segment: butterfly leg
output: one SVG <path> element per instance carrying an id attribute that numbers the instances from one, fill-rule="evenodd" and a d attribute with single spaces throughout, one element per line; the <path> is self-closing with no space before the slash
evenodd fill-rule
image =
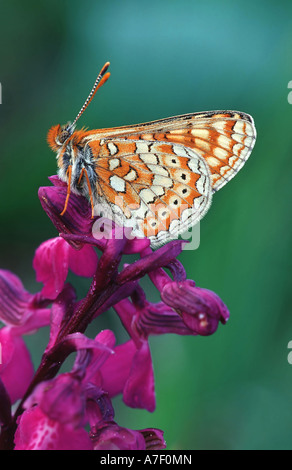
<path id="1" fill-rule="evenodd" d="M 89 178 L 88 173 L 85 167 L 83 167 L 80 174 L 78 181 L 78 185 L 79 185 L 81 181 L 84 174 L 85 174 L 86 179 L 88 188 L 88 191 L 90 199 L 91 206 L 92 212 L 91 218 L 94 218 L 94 209 L 93 196 L 90 182 Z"/>
<path id="2" fill-rule="evenodd" d="M 64 208 L 60 215 L 63 216 L 65 213 L 67 209 L 68 204 L 71 190 L 71 185 L 72 169 L 72 165 L 69 165 L 68 169 L 67 170 L 66 175 L 68 175 L 67 192 L 67 194 L 65 202 Z"/>

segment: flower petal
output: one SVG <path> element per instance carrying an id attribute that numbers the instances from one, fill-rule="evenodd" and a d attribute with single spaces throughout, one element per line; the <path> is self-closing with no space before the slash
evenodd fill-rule
<path id="1" fill-rule="evenodd" d="M 70 426 L 62 424 L 47 417 L 37 405 L 22 414 L 18 422 L 18 427 L 15 436 L 15 450 L 94 450 L 87 432 L 83 428 L 75 429 Z"/>
<path id="2" fill-rule="evenodd" d="M 140 408 L 145 409 L 151 412 L 155 411 L 155 402 L 154 379 L 152 361 L 149 346 L 147 341 L 144 341 L 141 346 L 137 351 L 133 359 L 130 374 L 125 385 L 123 395 L 123 399 L 126 405 L 135 408 Z"/>
<path id="3" fill-rule="evenodd" d="M 220 298 L 213 292 L 202 288 L 196 287 L 193 281 L 187 280 L 180 282 L 171 282 L 165 285 L 161 293 L 162 300 L 177 311 L 186 325 L 197 334 L 205 336 L 213 334 L 217 330 L 219 322 L 225 324 L 230 316 L 227 308 Z"/>
<path id="4" fill-rule="evenodd" d="M 129 299 L 124 299 L 116 304 L 114 307 L 123 325 L 132 339 L 138 344 L 151 335 L 158 335 L 170 333 L 173 333 L 181 335 L 190 335 L 196 334 L 189 328 L 178 314 L 170 307 L 163 302 L 153 303 L 146 301 L 141 306 L 132 304 Z"/>
<path id="5" fill-rule="evenodd" d="M 28 306 L 33 297 L 30 293 L 25 290 L 19 278 L 11 272 L 3 270 L 0 270 L 0 320 L 7 325 L 17 326 L 24 323 L 28 315 Z"/>
<path id="6" fill-rule="evenodd" d="M 14 334 L 14 329 L 9 327 L 0 328 L 0 341 L 2 353 L 2 363 L 0 363 L 0 377 L 10 397 L 11 403 L 13 403 L 22 397 L 30 383 L 34 374 L 34 370 L 30 355 L 24 341 L 21 337 Z"/>
<path id="7" fill-rule="evenodd" d="M 58 180 L 58 177 L 55 176 L 50 178 L 54 185 L 53 187 L 43 187 L 39 188 L 38 195 L 43 208 L 52 221 L 59 233 L 70 234 L 91 235 L 92 224 L 94 223 L 94 219 L 91 219 L 91 208 L 86 198 L 82 196 L 71 193 L 70 196 L 68 206 L 65 214 L 61 215 L 64 208 L 67 192 L 67 186 Z M 76 248 L 83 246 L 82 242 L 67 241 Z"/>
<path id="8" fill-rule="evenodd" d="M 98 258 L 96 253 L 93 247 L 89 245 L 85 245 L 81 250 L 77 250 L 69 246 L 69 267 L 76 275 L 84 277 L 92 277 L 95 273 L 97 268 Z"/>
<path id="9" fill-rule="evenodd" d="M 121 427 L 114 422 L 109 422 L 107 423 L 103 423 L 101 426 L 93 428 L 91 432 L 91 437 L 93 444 L 95 450 L 146 450 L 145 440 L 143 436 L 140 432 Z"/>
<path id="10" fill-rule="evenodd" d="M 189 328 L 178 314 L 170 307 L 163 302 L 153 303 L 146 302 L 145 306 L 140 311 L 136 318 L 136 329 L 139 333 L 140 337 L 147 337 L 150 335 L 157 335 L 173 333 L 181 335 L 187 335 L 194 334 L 193 330 Z"/>
<path id="11" fill-rule="evenodd" d="M 136 353 L 137 349 L 134 342 L 131 340 L 117 346 L 114 350 L 115 354 L 111 355 L 101 367 L 99 371 L 99 374 L 94 376 L 91 381 L 97 385 L 100 385 L 102 389 L 108 393 L 111 398 L 123 392 L 125 384 L 130 374 L 131 367 L 134 356 Z"/>
<path id="12" fill-rule="evenodd" d="M 62 290 L 67 277 L 69 268 L 77 275 L 87 277 L 92 277 L 96 271 L 98 259 L 95 250 L 89 246 L 85 246 L 78 251 L 70 246 L 63 238 L 59 237 L 45 241 L 41 244 L 36 251 L 33 262 L 33 266 L 36 272 L 36 277 L 38 282 L 42 282 L 44 285 L 42 292 L 43 297 L 53 300 L 56 299 Z"/>
<path id="13" fill-rule="evenodd" d="M 43 297 L 53 300 L 57 298 L 64 286 L 65 281 L 67 277 L 69 265 L 69 245 L 62 238 L 58 237 L 58 238 L 51 239 L 44 242 L 40 245 L 36 251 L 33 262 L 33 266 L 36 272 L 36 278 L 38 282 L 42 282 L 44 285 L 42 292 Z"/>
<path id="14" fill-rule="evenodd" d="M 67 424 L 75 428 L 79 427 L 84 423 L 85 415 L 85 408 L 86 402 L 84 393 L 83 393 L 81 381 L 77 379 L 70 373 L 63 373 L 54 379 L 42 382 L 36 386 L 33 392 L 25 402 L 24 407 L 27 409 L 32 408 L 36 403 L 45 415 L 50 419 L 59 423 Z"/>

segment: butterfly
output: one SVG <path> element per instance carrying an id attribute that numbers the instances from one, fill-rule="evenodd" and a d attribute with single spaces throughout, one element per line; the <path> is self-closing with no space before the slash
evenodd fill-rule
<path id="1" fill-rule="evenodd" d="M 110 75 L 108 61 L 101 70 L 87 99 L 72 123 L 54 126 L 49 130 L 47 138 L 49 146 L 57 152 L 58 174 L 60 179 L 67 183 L 67 195 L 62 215 L 66 212 L 71 192 L 83 195 L 89 199 L 92 210 L 92 217 L 97 214 L 112 219 L 119 225 L 131 228 L 133 236 L 149 238 L 153 248 L 157 247 L 177 237 L 194 225 L 205 215 L 210 206 L 213 193 L 220 189 L 237 174 L 250 155 L 256 141 L 256 133 L 253 118 L 246 113 L 226 110 L 191 113 L 140 124 L 95 130 L 75 130 L 76 123 L 93 98 L 97 90 L 106 82 Z"/>

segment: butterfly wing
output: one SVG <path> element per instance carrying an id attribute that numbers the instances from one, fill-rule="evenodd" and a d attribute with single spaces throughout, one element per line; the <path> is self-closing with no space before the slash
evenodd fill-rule
<path id="1" fill-rule="evenodd" d="M 85 141 L 89 141 L 102 138 L 107 139 L 117 138 L 152 141 L 161 141 L 180 144 L 193 150 L 205 160 L 210 170 L 213 191 L 219 190 L 236 175 L 249 157 L 254 146 L 256 137 L 256 131 L 252 117 L 246 113 L 235 111 L 212 111 L 208 112 L 196 113 L 172 117 L 143 124 L 134 125 L 88 132 Z"/>
<path id="2" fill-rule="evenodd" d="M 152 246 L 156 247 L 180 235 L 202 218 L 210 206 L 212 193 L 210 171 L 206 161 L 194 150 L 183 145 L 157 141 L 118 139 L 111 139 L 103 141 L 99 149 L 99 155 L 96 159 L 97 189 L 97 206 L 104 215 L 113 217 L 118 224 L 132 228 L 133 235 L 140 237 L 149 237 Z"/>

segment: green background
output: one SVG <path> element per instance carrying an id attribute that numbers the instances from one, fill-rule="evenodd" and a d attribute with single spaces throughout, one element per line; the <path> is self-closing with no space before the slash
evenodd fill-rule
<path id="1" fill-rule="evenodd" d="M 180 259 L 186 268 L 188 277 L 197 283 L 218 293 L 230 309 L 232 319 L 212 337 L 199 338 L 168 335 L 151 339 L 156 382 L 157 408 L 153 414 L 139 410 L 128 409 L 119 399 L 114 400 L 118 424 L 132 428 L 157 427 L 164 430 L 169 449 L 292 449 L 292 366 L 288 362 L 288 343 L 292 338 L 291 297 L 291 206 L 292 106 L 288 102 L 288 83 L 292 78 L 292 1 L 251 0 L 239 1 L 192 0 L 104 1 L 17 0 L 0 2 L 1 27 L 0 32 L 2 103 L 0 107 L 0 136 L 1 168 L 0 175 L 1 267 L 12 270 L 21 277 L 27 290 L 38 291 L 31 263 L 34 251 L 41 242 L 56 235 L 56 231 L 42 209 L 37 196 L 38 187 L 48 185 L 47 176 L 57 173 L 55 158 L 46 143 L 46 132 L 52 125 L 74 119 L 104 62 L 110 60 L 111 79 L 99 92 L 78 125 L 96 128 L 132 124 L 191 112 L 218 109 L 234 109 L 247 112 L 254 117 L 258 136 L 251 158 L 236 178 L 215 195 L 211 209 L 201 223 L 201 243 L 198 250 L 182 252 Z M 33 349 L 33 358 L 37 366 L 48 331 L 26 339 Z M 91 328 L 112 328 L 121 339 L 121 327 L 112 311 Z M 83 280 L 78 284 L 79 293 L 85 291 L 89 281 Z M 158 299 L 147 283 L 148 299 Z"/>

